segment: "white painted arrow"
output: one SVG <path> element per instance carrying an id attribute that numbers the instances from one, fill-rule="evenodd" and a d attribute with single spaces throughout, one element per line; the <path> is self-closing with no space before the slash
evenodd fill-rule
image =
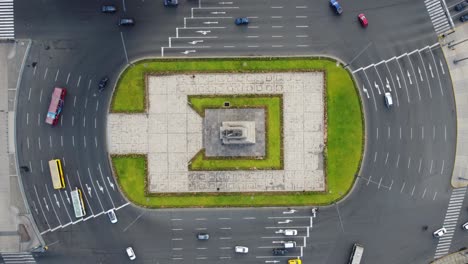
<path id="1" fill-rule="evenodd" d="M 363 86 L 363 90 L 366 94 L 368 99 L 370 98 L 368 91 L 365 87 L 366 86 Z"/>
<path id="2" fill-rule="evenodd" d="M 441 69 L 443 74 L 444 76 L 445 74 L 445 73 L 443 65 L 441 61 L 442 60 L 439 60 Z"/>
<path id="3" fill-rule="evenodd" d="M 195 32 L 199 33 L 203 35 L 208 35 L 206 34 L 212 32 L 208 30 L 206 31 L 200 30 Z"/>
<path id="4" fill-rule="evenodd" d="M 274 232 L 277 234 L 284 233 L 284 230 L 280 229 L 280 230 Z"/>
<path id="5" fill-rule="evenodd" d="M 400 80 L 398 75 L 396 73 L 396 77 L 399 88 L 401 88 Z"/>
<path id="6" fill-rule="evenodd" d="M 86 183 L 85 185 L 86 187 L 90 196 L 91 197 L 92 197 L 91 190 L 91 189 Z"/>
<path id="7" fill-rule="evenodd" d="M 432 69 L 431 64 L 429 64 L 429 68 L 431 75 L 432 78 L 434 78 L 434 75 Z"/>
<path id="8" fill-rule="evenodd" d="M 283 214 L 293 214 L 298 211 L 294 209 L 290 209 L 289 211 L 284 211 Z"/>
<path id="9" fill-rule="evenodd" d="M 196 52 L 196 50 L 184 50 L 186 51 L 180 53 L 184 54 L 187 55 L 187 54 Z"/>
<path id="10" fill-rule="evenodd" d="M 421 83 L 423 80 L 423 79 L 421 71 L 419 67 L 418 66 L 418 70 L 420 77 Z"/>
<path id="11" fill-rule="evenodd" d="M 234 3 L 232 2 L 219 2 L 219 4 L 224 5 L 229 5 Z"/>
<path id="12" fill-rule="evenodd" d="M 410 84 L 412 85 L 411 75 L 410 74 L 408 70 L 407 69 L 407 74 Z"/>
<path id="13" fill-rule="evenodd" d="M 60 204 L 57 198 L 57 196 L 55 193 L 54 195 L 56 202 L 57 205 L 60 209 Z"/>
<path id="14" fill-rule="evenodd" d="M 386 77 L 386 87 L 391 93 L 391 88 L 388 80 Z"/>
<path id="15" fill-rule="evenodd" d="M 104 190 L 102 186 L 100 185 L 98 180 L 96 180 L 98 187 L 103 194 L 104 192 Z"/>
<path id="16" fill-rule="evenodd" d="M 279 221 L 278 224 L 286 224 L 292 222 L 292 220 L 288 219 L 284 221 Z"/>
<path id="17" fill-rule="evenodd" d="M 66 197 L 69 204 L 70 204 L 70 199 L 68 195 L 68 193 L 69 192 L 65 191 Z"/>
<path id="18" fill-rule="evenodd" d="M 224 14 L 227 12 L 211 12 L 211 14 Z"/>
<path id="19" fill-rule="evenodd" d="M 272 241 L 273 244 L 279 244 L 286 243 L 284 241 Z"/>
<path id="20" fill-rule="evenodd" d="M 187 43 L 194 45 L 198 43 L 203 43 L 203 40 L 195 40 Z"/>
<path id="21" fill-rule="evenodd" d="M 208 22 L 203 22 L 203 24 L 218 24 L 218 22 L 216 21 L 212 21 L 214 22 L 206 21 Z"/>
<path id="22" fill-rule="evenodd" d="M 111 181 L 109 177 L 107 177 L 110 187 L 115 191 L 114 186 L 114 185 Z"/>
<path id="23" fill-rule="evenodd" d="M 374 85 L 377 90 L 379 94 L 380 96 L 381 94 L 381 93 L 378 85 L 375 81 L 374 84 Z"/>
<path id="24" fill-rule="evenodd" d="M 33 200 L 33 205 L 36 212 L 36 214 L 38 214 L 38 210 L 36 205 L 34 201 Z"/>
<path id="25" fill-rule="evenodd" d="M 43 197 L 43 200 L 45 204 L 45 206 L 47 210 L 48 212 L 49 210 L 49 208 L 47 203 L 45 197 Z"/>

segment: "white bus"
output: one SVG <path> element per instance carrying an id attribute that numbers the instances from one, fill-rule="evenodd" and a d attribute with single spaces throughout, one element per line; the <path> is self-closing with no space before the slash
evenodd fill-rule
<path id="1" fill-rule="evenodd" d="M 364 248 L 362 245 L 355 243 L 353 247 L 353 249 L 348 264 L 360 264 L 361 262 L 362 257 L 364 249 Z"/>
<path id="2" fill-rule="evenodd" d="M 50 173 L 54 189 L 61 189 L 65 188 L 65 184 L 63 170 L 62 165 L 60 159 L 54 159 L 49 161 L 49 165 Z"/>
<path id="3" fill-rule="evenodd" d="M 75 216 L 78 218 L 80 218 L 86 215 L 85 207 L 84 206 L 84 202 L 82 197 L 82 193 L 80 189 L 78 188 L 77 188 L 73 191 L 70 192 L 73 204 Z"/>

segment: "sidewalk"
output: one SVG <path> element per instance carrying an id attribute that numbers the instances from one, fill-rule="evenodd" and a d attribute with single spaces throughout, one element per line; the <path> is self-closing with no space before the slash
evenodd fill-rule
<path id="1" fill-rule="evenodd" d="M 432 262 L 431 264 L 464 264 L 468 263 L 468 249 L 465 249 L 458 252 L 453 253 L 445 256 Z"/>
<path id="2" fill-rule="evenodd" d="M 15 120 L 15 101 L 17 86 L 17 81 L 20 74 L 24 56 L 27 52 L 29 45 L 29 41 L 19 41 L 16 43 L 12 42 L 4 43 L 0 43 L 0 169 L 0 252 L 26 252 L 40 245 L 43 241 L 36 231 L 35 224 L 26 202 L 23 198 L 21 180 L 17 174 L 17 167 L 16 163 L 14 126 Z"/>
<path id="3" fill-rule="evenodd" d="M 457 122 L 457 140 L 455 162 L 452 176 L 451 183 L 454 188 L 464 187 L 468 186 L 468 88 L 468 25 L 461 25 L 456 28 L 455 32 L 449 35 L 444 39 L 441 40 L 442 47 L 451 76 L 456 104 Z"/>

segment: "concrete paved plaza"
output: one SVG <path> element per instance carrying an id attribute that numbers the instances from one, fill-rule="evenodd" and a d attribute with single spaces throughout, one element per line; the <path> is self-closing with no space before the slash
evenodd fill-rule
<path id="1" fill-rule="evenodd" d="M 324 126 L 324 104 L 323 100 L 324 86 L 324 74 L 320 72 L 292 73 L 283 73 L 237 74 L 210 74 L 155 76 L 148 76 L 149 110 L 144 114 L 110 114 L 108 120 L 109 146 L 111 154 L 139 153 L 148 155 L 149 191 L 156 193 L 179 192 L 244 192 L 267 191 L 325 191 L 325 181 L 323 168 Z M 188 161 L 203 147 L 203 119 L 187 105 L 187 95 L 203 95 L 207 94 L 283 94 L 283 124 L 284 170 L 215 171 L 188 171 Z"/>

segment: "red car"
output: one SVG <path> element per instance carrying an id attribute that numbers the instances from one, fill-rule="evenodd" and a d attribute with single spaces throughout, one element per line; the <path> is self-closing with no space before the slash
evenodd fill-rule
<path id="1" fill-rule="evenodd" d="M 362 26 L 363 27 L 367 27 L 368 25 L 368 21 L 364 14 L 363 15 L 362 13 L 358 15 L 358 19 Z"/>

